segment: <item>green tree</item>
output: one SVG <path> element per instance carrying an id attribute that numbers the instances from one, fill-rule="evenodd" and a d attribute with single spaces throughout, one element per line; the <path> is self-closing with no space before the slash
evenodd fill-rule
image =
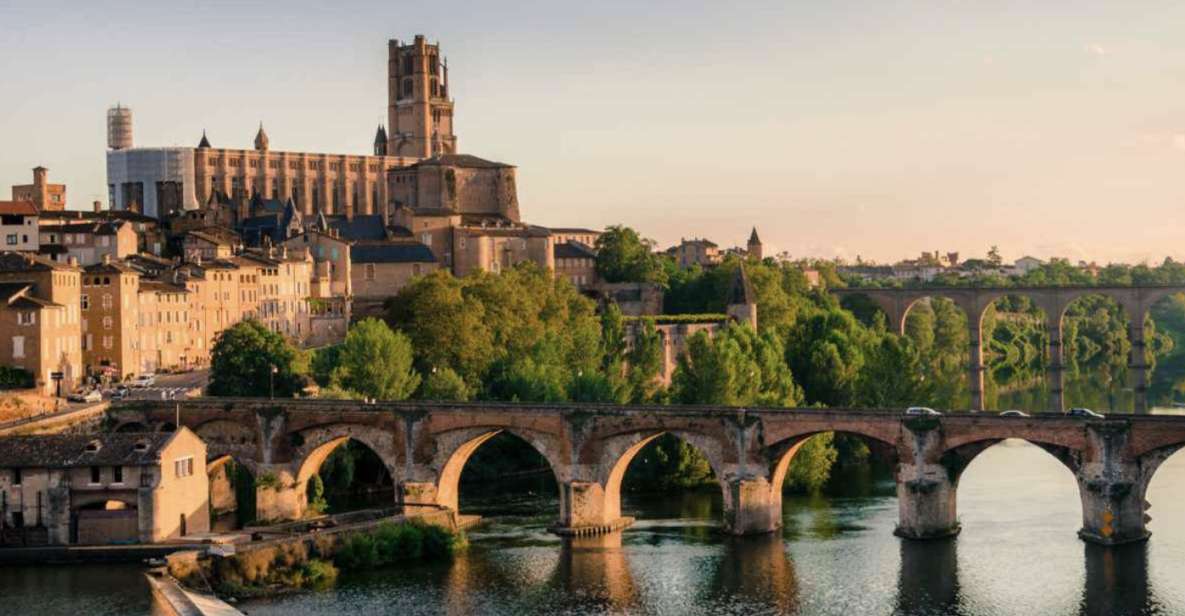
<path id="1" fill-rule="evenodd" d="M 412 367 L 414 353 L 410 341 L 404 333 L 392 331 L 382 320 L 368 318 L 354 324 L 350 329 L 338 352 L 338 366 L 332 372 L 331 383 L 339 388 L 359 393 L 366 397 L 382 400 L 402 400 L 410 397 L 420 384 L 420 377 Z"/>
<path id="2" fill-rule="evenodd" d="M 686 350 L 679 358 L 672 385 L 676 401 L 690 404 L 709 404 L 733 406 L 755 405 L 764 406 L 794 406 L 800 399 L 800 393 L 783 358 L 781 341 L 773 334 L 759 335 L 746 325 L 731 324 L 711 337 L 700 331 L 688 340 Z"/>
<path id="3" fill-rule="evenodd" d="M 650 242 L 644 240 L 631 228 L 620 225 L 609 226 L 596 240 L 596 271 L 601 278 L 609 282 L 642 282 L 666 284 L 667 273 L 659 259 L 653 252 Z"/>
<path id="4" fill-rule="evenodd" d="M 267 397 L 274 387 L 274 395 L 278 397 L 291 397 L 300 392 L 304 384 L 302 359 L 299 352 L 282 336 L 255 320 L 249 319 L 238 323 L 218 334 L 211 352 L 210 382 L 207 392 L 213 396 Z"/>
<path id="5" fill-rule="evenodd" d="M 427 400 L 446 401 L 468 401 L 473 394 L 467 383 L 451 368 L 445 367 L 430 372 L 424 380 L 421 390 L 420 397 Z"/>

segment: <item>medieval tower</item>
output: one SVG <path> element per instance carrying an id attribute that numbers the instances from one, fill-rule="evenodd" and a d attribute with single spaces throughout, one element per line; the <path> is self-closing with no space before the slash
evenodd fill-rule
<path id="1" fill-rule="evenodd" d="M 453 132 L 454 103 L 449 99 L 448 66 L 440 54 L 438 44 L 428 44 L 423 35 L 417 35 L 411 44 L 403 44 L 397 40 L 389 41 L 388 86 L 388 117 L 386 155 L 425 158 L 456 152 L 456 138 Z"/>

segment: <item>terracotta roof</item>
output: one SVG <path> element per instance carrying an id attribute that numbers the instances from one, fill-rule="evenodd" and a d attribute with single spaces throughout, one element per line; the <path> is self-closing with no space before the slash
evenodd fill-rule
<path id="1" fill-rule="evenodd" d="M 31 201 L 0 201 L 0 214 L 7 215 L 14 215 L 35 216 L 39 214 L 36 207 Z"/>
<path id="2" fill-rule="evenodd" d="M 106 434 L 17 436 L 0 438 L 0 467 L 17 468 L 67 468 L 87 466 L 140 466 L 154 464 L 159 461 L 159 452 L 173 437 L 176 433 L 104 433 Z"/>

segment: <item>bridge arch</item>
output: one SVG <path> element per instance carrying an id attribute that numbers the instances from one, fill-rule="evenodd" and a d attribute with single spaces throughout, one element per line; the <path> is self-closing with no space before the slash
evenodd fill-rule
<path id="1" fill-rule="evenodd" d="M 660 429 L 624 432 L 607 436 L 601 439 L 599 445 L 601 454 L 597 466 L 597 480 L 603 488 L 603 517 L 608 520 L 621 518 L 621 492 L 625 476 L 631 464 L 646 446 L 664 434 L 669 434 L 695 448 L 706 460 L 727 501 L 728 494 L 727 483 L 728 471 L 724 453 L 728 447 L 719 437 L 697 431 L 678 429 Z"/>
<path id="2" fill-rule="evenodd" d="M 293 453 L 293 472 L 297 488 L 303 491 L 307 482 L 320 468 L 327 458 L 340 446 L 350 440 L 354 440 L 363 444 L 378 456 L 390 477 L 397 483 L 400 476 L 399 459 L 399 444 L 392 432 L 371 426 L 359 424 L 329 424 L 307 428 L 298 432 L 291 437 L 297 444 Z"/>
<path id="3" fill-rule="evenodd" d="M 565 480 L 564 465 L 561 458 L 562 444 L 552 435 L 525 428 L 501 426 L 476 426 L 440 432 L 434 435 L 436 442 L 436 454 L 433 458 L 432 466 L 435 470 L 436 504 L 459 512 L 460 482 L 466 464 L 482 445 L 499 434 L 509 434 L 526 443 L 545 459 L 557 483 Z"/>
<path id="4" fill-rule="evenodd" d="M 804 444 L 813 437 L 828 433 L 855 437 L 868 444 L 879 453 L 885 454 L 894 458 L 894 464 L 900 455 L 897 443 L 881 434 L 858 430 L 833 430 L 815 429 L 815 430 L 794 434 L 770 445 L 767 449 L 770 462 L 770 488 L 780 510 L 780 506 L 784 484 L 795 456 Z"/>

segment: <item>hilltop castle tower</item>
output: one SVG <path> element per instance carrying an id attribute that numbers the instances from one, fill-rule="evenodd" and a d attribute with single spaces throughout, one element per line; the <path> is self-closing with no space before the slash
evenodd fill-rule
<path id="1" fill-rule="evenodd" d="M 428 44 L 423 35 L 416 35 L 412 44 L 404 44 L 397 40 L 389 40 L 388 89 L 388 137 L 386 155 L 423 158 L 456 153 L 456 138 L 453 132 L 454 103 L 449 99 L 448 65 L 441 56 L 438 44 Z"/>
<path id="2" fill-rule="evenodd" d="M 761 260 L 763 259 L 763 246 L 761 241 L 759 238 L 755 227 L 754 226 L 747 244 L 747 256 L 752 259 Z"/>

